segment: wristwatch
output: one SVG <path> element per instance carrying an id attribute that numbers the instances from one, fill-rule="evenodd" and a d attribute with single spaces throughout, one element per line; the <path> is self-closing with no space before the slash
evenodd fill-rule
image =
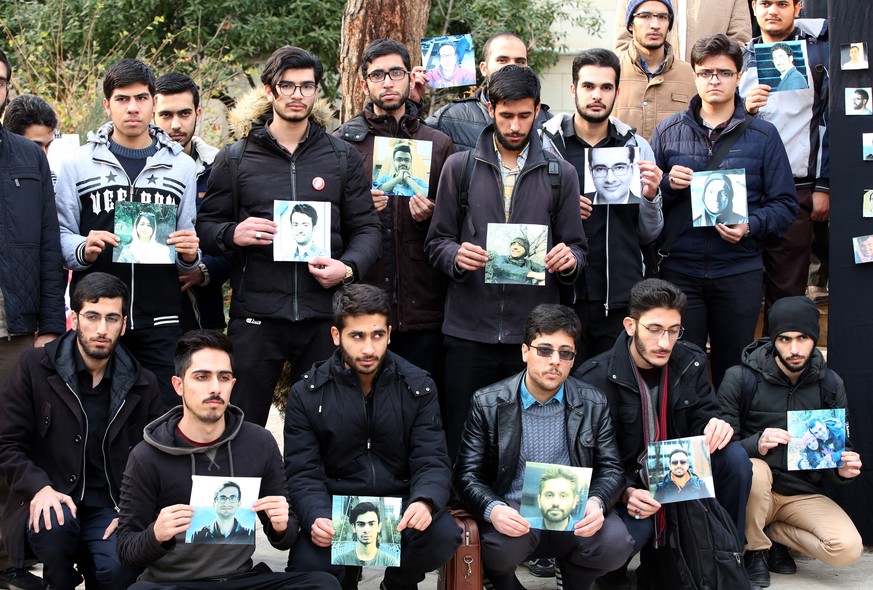
<path id="1" fill-rule="evenodd" d="M 354 274 L 353 270 L 349 265 L 345 265 L 345 274 L 341 284 L 346 285 L 351 285 L 354 281 Z"/>

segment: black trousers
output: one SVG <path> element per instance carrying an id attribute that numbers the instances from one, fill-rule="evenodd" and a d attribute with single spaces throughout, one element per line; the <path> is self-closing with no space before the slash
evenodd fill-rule
<path id="1" fill-rule="evenodd" d="M 253 572 L 221 579 L 213 579 L 163 583 L 149 582 L 139 582 L 130 586 L 128 590 L 211 590 L 215 589 L 228 590 L 338 590 L 340 587 L 335 577 L 322 572 L 282 573 L 258 573 Z"/>
<path id="2" fill-rule="evenodd" d="M 171 378 L 175 375 L 174 358 L 176 343 L 182 334 L 181 325 L 164 326 L 128 329 L 122 339 L 124 345 L 138 362 L 155 374 L 165 410 L 180 404 L 181 399 L 176 393 L 172 385 Z"/>
<path id="3" fill-rule="evenodd" d="M 273 393 L 286 361 L 291 363 L 292 384 L 316 362 L 326 359 L 332 355 L 335 349 L 330 331 L 332 321 L 327 319 L 294 322 L 279 320 L 256 320 L 233 318 L 229 322 L 228 333 L 234 347 L 234 375 L 237 380 L 232 392 L 231 402 L 242 409 L 247 421 L 264 426 L 268 419 Z"/>
<path id="4" fill-rule="evenodd" d="M 629 312 L 628 307 L 612 308 L 607 311 L 604 306 L 605 301 L 580 301 L 573 306 L 574 310 L 579 318 L 582 326 L 582 333 L 577 350 L 577 355 L 574 365 L 575 369 L 585 360 L 612 349 L 619 334 L 624 331 L 623 321 Z"/>

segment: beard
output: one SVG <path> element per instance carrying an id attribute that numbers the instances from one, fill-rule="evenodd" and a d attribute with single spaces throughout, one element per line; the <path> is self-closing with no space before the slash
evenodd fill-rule
<path id="1" fill-rule="evenodd" d="M 494 131 L 497 142 L 508 150 L 520 152 L 529 144 L 531 136 L 530 137 L 530 132 L 524 135 L 519 144 L 513 145 L 505 135 L 501 133 L 499 129 L 495 127 Z"/>
<path id="2" fill-rule="evenodd" d="M 808 366 L 811 360 L 812 355 L 808 356 L 800 367 L 796 367 L 790 364 L 786 358 L 782 355 L 778 349 L 774 345 L 773 349 L 774 353 L 781 362 L 781 365 L 783 369 L 792 373 L 800 373 L 804 371 Z"/>
<path id="3" fill-rule="evenodd" d="M 604 106 L 603 112 L 598 114 L 591 113 L 580 104 L 578 94 L 575 98 L 575 105 L 577 113 L 582 119 L 590 123 L 600 123 L 608 119 L 613 109 L 613 105 L 606 106 L 604 103 L 599 103 Z"/>
<path id="4" fill-rule="evenodd" d="M 287 113 L 277 107 L 274 102 L 274 115 L 285 121 L 293 123 L 304 121 L 309 118 L 314 106 L 314 104 L 308 106 L 304 112 L 294 113 Z"/>
<path id="5" fill-rule="evenodd" d="M 373 104 L 380 109 L 387 112 L 394 112 L 404 107 L 409 95 L 409 89 L 404 93 L 400 93 L 400 96 L 392 101 L 383 101 L 380 97 L 371 95 L 370 97 Z"/>
<path id="6" fill-rule="evenodd" d="M 88 342 L 82 334 L 77 332 L 77 339 L 81 351 L 87 356 L 95 360 L 105 360 L 111 356 L 115 347 L 115 341 L 110 341 L 110 345 L 103 349 L 90 346 Z"/>

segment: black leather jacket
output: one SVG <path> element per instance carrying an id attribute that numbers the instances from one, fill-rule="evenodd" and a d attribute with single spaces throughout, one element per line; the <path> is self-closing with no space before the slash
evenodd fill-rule
<path id="1" fill-rule="evenodd" d="M 516 475 L 521 443 L 521 409 L 519 393 L 523 372 L 476 391 L 465 427 L 455 467 L 455 485 L 462 504 L 478 518 L 483 518 L 486 507 L 493 501 L 503 501 L 502 497 L 509 489 Z M 565 382 L 564 397 L 568 449 L 572 466 L 594 468 L 588 497 L 598 497 L 608 509 L 614 505 L 623 489 L 624 478 L 605 396 L 587 384 L 572 377 Z"/>

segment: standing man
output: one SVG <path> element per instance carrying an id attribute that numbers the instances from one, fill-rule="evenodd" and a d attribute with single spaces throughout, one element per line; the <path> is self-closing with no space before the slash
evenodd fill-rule
<path id="1" fill-rule="evenodd" d="M 578 207 L 579 186 L 576 172 L 571 165 L 545 152 L 534 126 L 539 109 L 540 83 L 532 69 L 511 64 L 493 73 L 489 87 L 489 112 L 494 122 L 483 132 L 473 153 L 453 155 L 447 162 L 439 184 L 436 211 L 427 237 L 426 251 L 431 264 L 450 278 L 443 325 L 446 374 L 445 416 L 449 456 L 455 455 L 472 394 L 478 389 L 522 370 L 517 348 L 522 343 L 524 319 L 537 304 L 559 302 L 559 283 L 572 286 L 585 263 L 587 247 Z M 487 227 L 489 223 L 538 224 L 548 226 L 545 286 L 485 284 Z M 469 181 L 467 187 L 459 187 L 464 176 Z"/>
<path id="2" fill-rule="evenodd" d="M 797 217 L 789 228 L 766 244 L 763 252 L 765 315 L 775 300 L 789 296 L 804 295 L 807 289 L 814 222 L 826 222 L 829 217 L 829 162 L 827 118 L 829 98 L 827 19 L 807 19 L 795 22 L 802 7 L 801 0 L 755 0 L 752 5 L 762 35 L 748 42 L 743 51 L 743 75 L 739 90 L 747 112 L 775 125 L 787 151 L 799 206 Z M 759 83 L 755 43 L 778 43 L 784 41 L 800 41 L 806 45 L 807 72 L 812 78 L 812 87 L 804 86 L 790 92 L 771 92 L 770 86 Z M 774 62 L 778 60 L 779 47 L 790 50 L 790 46 L 777 44 L 772 49 Z M 752 340 L 752 334 L 748 334 L 747 342 Z M 739 362 L 736 357 L 731 364 Z"/>
<path id="3" fill-rule="evenodd" d="M 9 103 L 5 112 L 4 125 L 6 130 L 31 140 L 39 146 L 47 155 L 49 147 L 54 140 L 56 130 L 58 126 L 58 120 L 56 114 L 50 105 L 40 97 L 28 94 L 18 96 Z M 0 109 L 0 115 L 4 114 Z"/>
<path id="4" fill-rule="evenodd" d="M 668 172 L 668 181 L 663 183 L 665 222 L 661 249 L 669 253 L 660 263 L 661 277 L 683 290 L 688 298 L 688 308 L 682 316 L 688 339 L 703 350 L 710 342 L 713 385 L 717 387 L 727 369 L 739 361 L 744 345 L 753 338 L 761 303 L 763 252 L 765 240 L 781 236 L 791 224 L 798 209 L 789 164 L 782 141 L 773 125 L 759 118 L 748 117 L 736 92 L 739 71 L 742 66 L 742 51 L 739 45 L 722 34 L 698 40 L 692 53 L 692 65 L 695 69 L 698 94 L 690 102 L 687 110 L 672 116 L 660 124 L 652 140 L 658 166 Z M 693 173 L 711 169 L 711 163 L 722 147 L 733 142 L 716 167 L 720 170 L 743 169 L 745 174 L 748 222 L 728 225 L 720 222 L 713 227 L 692 227 L 690 187 Z M 663 241 L 672 234 L 675 238 L 671 244 L 664 246 Z"/>
<path id="5" fill-rule="evenodd" d="M 391 295 L 392 307 L 391 321 L 393 332 L 391 350 L 434 375 L 441 373 L 442 325 L 446 283 L 446 277 L 428 264 L 424 252 L 424 242 L 433 212 L 438 183 L 445 161 L 455 150 L 448 135 L 422 124 L 416 104 L 409 100 L 410 89 L 415 80 L 408 51 L 404 45 L 391 39 L 377 39 L 368 44 L 363 53 L 361 65 L 361 86 L 370 100 L 363 111 L 341 126 L 335 134 L 356 148 L 363 158 L 365 173 L 371 173 L 373 164 L 373 145 L 376 136 L 405 138 L 432 142 L 429 184 L 422 187 L 406 172 L 407 180 L 393 186 L 392 194 L 405 196 L 389 196 L 381 186 L 370 191 L 382 225 L 382 255 L 364 277 L 364 282 L 384 289 Z M 409 151 L 394 151 L 395 166 L 410 168 L 411 158 Z"/>
<path id="6" fill-rule="evenodd" d="M 195 160 L 197 180 L 197 208 L 198 212 L 207 187 L 208 178 L 218 149 L 205 143 L 195 132 L 202 116 L 199 88 L 190 77 L 176 73 L 167 73 L 156 80 L 155 111 L 154 122 L 166 132 L 172 140 L 180 144 L 187 155 Z M 182 293 L 182 315 L 183 331 L 199 328 L 223 330 L 226 326 L 224 311 L 224 298 L 223 287 L 229 276 L 231 255 L 219 256 L 204 255 L 198 266 L 179 276 Z"/>
<path id="7" fill-rule="evenodd" d="M 666 41 L 667 34 L 674 26 L 674 12 L 671 0 L 633 0 L 628 2 L 625 14 L 625 27 L 633 35 L 633 41 L 621 55 L 621 93 L 617 95 L 615 105 L 617 117 L 632 127 L 649 141 L 657 124 L 672 114 L 682 111 L 695 93 L 693 72 L 689 64 L 676 55 L 672 45 Z"/>
<path id="8" fill-rule="evenodd" d="M 460 544 L 460 530 L 444 508 L 449 499 L 451 477 L 435 384 L 428 374 L 388 350 L 391 332 L 389 321 L 390 304 L 386 292 L 370 285 L 351 285 L 336 293 L 334 300 L 334 325 L 330 331 L 337 350 L 329 359 L 316 364 L 290 390 L 285 421 L 285 470 L 292 501 L 300 515 L 302 534 L 289 557 L 288 571 L 329 571 L 341 579 L 343 589 L 357 588 L 358 568 L 330 566 L 331 542 L 335 534 L 331 506 L 331 495 L 394 496 L 403 499 L 403 515 L 396 528 L 402 535 L 400 566 L 387 569 L 381 586 L 383 590 L 415 588 L 427 573 L 446 563 Z"/>
<path id="9" fill-rule="evenodd" d="M 652 442 L 703 435 L 711 453 L 716 498 L 731 517 L 741 539 L 744 528 L 745 508 L 751 482 L 751 469 L 742 448 L 730 442 L 733 432 L 729 424 L 720 417 L 719 406 L 708 378 L 705 353 L 695 345 L 681 340 L 684 330 L 683 319 L 687 298 L 676 286 L 659 279 L 647 279 L 633 286 L 630 294 L 629 315 L 624 318 L 624 331 L 616 339 L 613 349 L 584 362 L 574 375 L 605 393 L 614 426 L 625 478 L 619 490 L 620 504 L 615 508 L 634 540 L 634 555 L 656 536 L 655 516 L 661 507 L 648 490 L 652 476 L 647 468 L 647 445 Z M 626 564 L 599 580 L 602 588 L 627 588 Z"/>
<path id="10" fill-rule="evenodd" d="M 182 335 L 175 348 L 176 375 L 172 384 L 182 403 L 147 425 L 143 440 L 130 454 L 122 486 L 117 550 L 119 558 L 131 567 L 146 568 L 133 590 L 211 590 L 218 586 L 238 590 L 311 590 L 337 587 L 333 579 L 318 573 L 289 574 L 270 572 L 252 564 L 251 557 L 255 548 L 252 531 L 248 531 L 250 542 L 227 538 L 209 542 L 185 543 L 185 533 L 190 528 L 194 509 L 190 504 L 193 475 L 217 477 L 223 484 L 216 497 L 224 496 L 223 506 L 236 510 L 240 492 L 231 479 L 238 477 L 260 478 L 259 498 L 251 504 L 263 526 L 267 538 L 276 549 L 287 550 L 294 544 L 298 531 L 297 519 L 289 505 L 282 475 L 281 458 L 274 437 L 261 427 L 245 422 L 240 410 L 228 403 L 234 383 L 231 344 L 226 336 L 214 331 L 198 330 Z"/>
<path id="11" fill-rule="evenodd" d="M 521 372 L 477 391 L 466 423 L 455 468 L 455 488 L 464 507 L 480 521 L 481 547 L 484 574 L 497 590 L 520 588 L 515 572 L 516 565 L 529 558 L 556 558 L 565 589 L 588 589 L 598 576 L 620 566 L 629 556 L 634 541 L 612 509 L 622 489 L 623 477 L 611 419 L 604 394 L 570 376 L 581 326 L 573 310 L 559 305 L 540 305 L 534 308 L 524 323 L 524 338 L 520 348 L 525 368 Z M 531 523 L 518 514 L 527 462 L 592 468 L 593 472 L 583 517 L 573 525 L 572 531 L 531 529 Z"/>
<path id="12" fill-rule="evenodd" d="M 324 102 L 317 106 L 318 87 L 324 71 L 320 58 L 300 48 L 287 45 L 275 51 L 266 62 L 261 77 L 264 92 L 242 102 L 233 115 L 240 140 L 217 155 L 197 224 L 208 254 L 217 255 L 234 254 L 231 267 L 232 292 L 228 333 L 237 351 L 236 362 L 239 383 L 234 391 L 234 402 L 251 422 L 266 425 L 273 392 L 285 362 L 289 362 L 294 380 L 316 361 L 330 356 L 334 349 L 329 336 L 332 294 L 338 286 L 360 280 L 379 256 L 380 231 L 369 191 L 370 183 L 358 153 L 324 131 L 328 115 Z M 304 262 L 274 262 L 273 243 L 278 226 L 273 218 L 274 200 L 330 202 L 330 255 Z"/>
<path id="13" fill-rule="evenodd" d="M 797 567 L 788 550 L 792 549 L 821 560 L 833 567 L 846 567 L 858 559 L 863 551 L 862 540 L 851 519 L 822 489 L 824 483 L 847 484 L 860 474 L 862 462 L 843 432 L 843 441 L 835 444 L 834 463 L 843 462 L 837 469 L 787 470 L 787 447 L 792 435 L 787 430 L 787 412 L 791 411 L 848 407 L 843 380 L 826 366 L 824 358 L 815 346 L 820 335 L 819 312 L 815 304 L 805 296 L 778 299 L 770 310 L 770 339 L 762 339 L 749 345 L 744 352 L 742 364 L 729 369 L 717 393 L 726 417 L 734 429 L 734 438 L 745 450 L 751 460 L 753 474 L 751 494 L 746 512 L 746 569 L 752 581 L 763 587 L 770 585 L 770 572 L 793 575 Z M 826 440 L 832 436 L 825 424 L 812 424 L 815 436 Z"/>
<path id="14" fill-rule="evenodd" d="M 654 155 L 648 142 L 627 125 L 611 115 L 618 94 L 621 72 L 619 58 L 607 49 L 591 49 L 582 52 L 573 60 L 571 92 L 577 109 L 573 115 L 558 114 L 544 125 L 544 146 L 551 146 L 575 167 L 580 186 L 584 186 L 584 179 L 590 168 L 585 156 L 587 149 L 606 147 L 628 147 L 628 159 L 632 148 L 639 148 L 639 165 L 643 197 L 630 207 L 592 206 L 592 198 L 580 194 L 580 209 L 589 250 L 586 267 L 575 287 L 576 291 L 574 308 L 583 325 L 577 351 L 583 360 L 612 348 L 616 336 L 623 330 L 622 319 L 627 315 L 628 295 L 632 285 L 643 279 L 645 270 L 644 251 L 659 235 L 663 226 L 660 189 L 662 171 L 654 164 Z M 609 178 L 618 178 L 616 170 L 604 170 L 602 179 L 595 178 L 595 185 Z"/>
<path id="15" fill-rule="evenodd" d="M 430 126 L 448 135 L 454 143 L 456 151 L 465 151 L 474 149 L 481 132 L 493 122 L 489 112 L 489 102 L 488 89 L 492 74 L 504 66 L 511 64 L 528 66 L 528 52 L 525 43 L 516 35 L 509 33 L 499 33 L 489 38 L 485 43 L 483 49 L 483 61 L 478 65 L 485 82 L 472 96 L 455 100 L 437 110 L 425 123 Z M 551 117 L 547 105 L 543 105 L 536 116 L 536 123 L 538 128 Z"/>
<path id="16" fill-rule="evenodd" d="M 3 537 L 13 568 L 23 568 L 27 544 L 42 564 L 46 583 L 60 590 L 72 590 L 84 579 L 89 587 L 123 590 L 135 581 L 139 570 L 123 567 L 116 555 L 117 508 L 123 472 L 130 448 L 141 440 L 143 428 L 163 410 L 155 376 L 137 362 L 119 341 L 126 328 L 129 299 L 128 291 L 122 280 L 104 273 L 90 273 L 79 282 L 71 298 L 73 329 L 43 348 L 24 351 L 0 394 L 0 471 L 12 490 L 3 518 Z M 18 588 L 21 580 L 3 580 Z"/>
<path id="17" fill-rule="evenodd" d="M 199 241 L 194 231 L 196 184 L 194 162 L 159 128 L 150 124 L 154 109 L 155 79 L 150 66 L 138 60 L 124 59 L 111 66 L 103 77 L 104 107 L 111 120 L 89 135 L 88 141 L 60 169 L 56 190 L 62 249 L 66 265 L 73 271 L 71 290 L 89 273 L 99 271 L 117 276 L 127 285 L 131 295 L 131 308 L 124 343 L 136 359 L 156 375 L 166 408 L 178 403 L 169 381 L 173 372 L 172 349 L 181 333 L 181 303 L 178 274 L 193 271 L 200 263 Z M 176 256 L 175 267 L 170 264 L 125 264 L 112 262 L 113 249 L 122 246 L 120 237 L 114 233 L 115 207 L 116 202 L 152 203 L 176 205 L 175 231 L 171 232 L 166 244 L 175 246 Z"/>

